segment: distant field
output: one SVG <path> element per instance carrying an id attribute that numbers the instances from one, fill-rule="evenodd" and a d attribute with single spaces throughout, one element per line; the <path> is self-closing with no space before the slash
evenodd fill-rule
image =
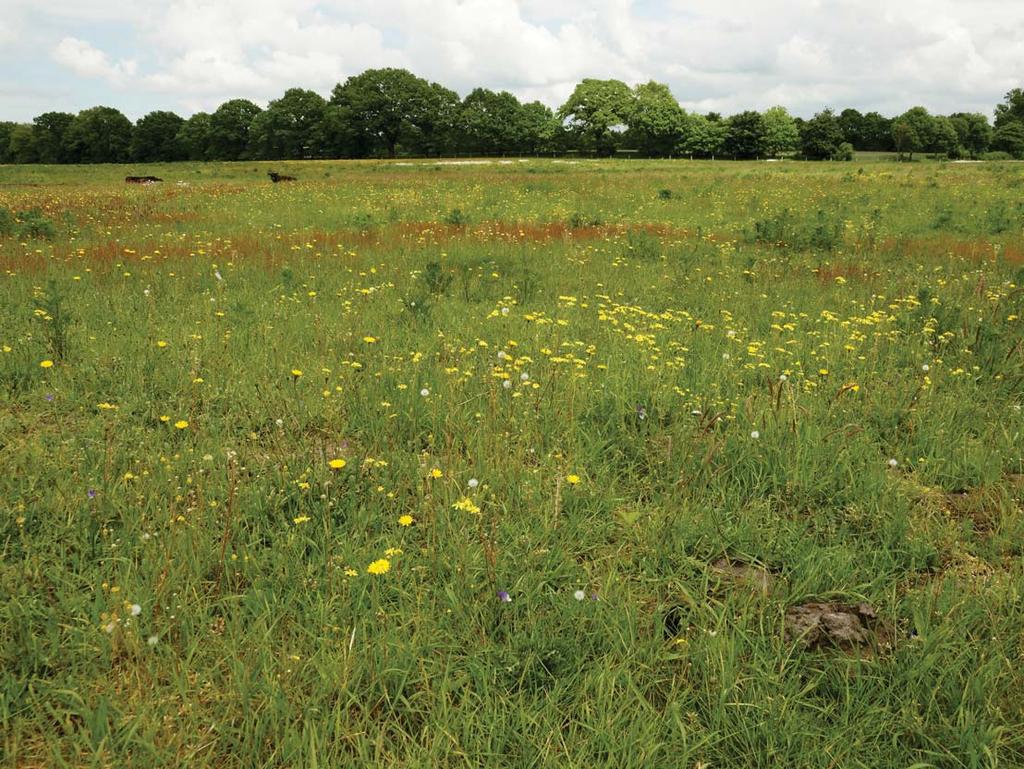
<path id="1" fill-rule="evenodd" d="M 0 763 L 6 766 L 271 767 L 1012 767 L 1024 765 L 1024 324 L 1024 168 L 1018 164 L 893 163 L 859 156 L 853 163 L 536 160 L 480 164 L 331 161 L 74 167 L 0 166 Z M 125 185 L 127 175 L 159 175 L 163 184 Z M 271 185 L 268 169 L 299 179 Z"/>

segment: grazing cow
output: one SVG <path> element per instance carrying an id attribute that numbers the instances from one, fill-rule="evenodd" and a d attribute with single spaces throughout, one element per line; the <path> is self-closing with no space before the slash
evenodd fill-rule
<path id="1" fill-rule="evenodd" d="M 296 177 L 275 173 L 277 172 L 269 171 L 268 175 L 273 183 L 292 181 L 296 181 Z"/>
<path id="2" fill-rule="evenodd" d="M 155 176 L 128 176 L 124 178 L 126 183 L 139 184 L 143 184 L 160 182 L 164 181 L 160 178 Z"/>

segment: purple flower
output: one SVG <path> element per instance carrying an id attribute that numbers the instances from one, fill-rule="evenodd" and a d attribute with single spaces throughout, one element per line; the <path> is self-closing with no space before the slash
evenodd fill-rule
<path id="1" fill-rule="evenodd" d="M 87 497 L 90 499 L 94 499 L 96 497 L 97 493 L 94 489 L 88 489 L 87 493 Z"/>
<path id="2" fill-rule="evenodd" d="M 512 600 L 508 592 L 503 590 L 497 592 L 497 596 L 500 601 L 506 603 Z"/>
<path id="3" fill-rule="evenodd" d="M 46 394 L 44 399 L 48 402 L 52 402 L 53 401 L 55 396 L 52 394 Z"/>

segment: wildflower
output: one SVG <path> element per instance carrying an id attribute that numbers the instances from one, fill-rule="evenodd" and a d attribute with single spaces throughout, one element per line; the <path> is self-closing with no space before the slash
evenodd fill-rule
<path id="1" fill-rule="evenodd" d="M 292 376 L 296 378 L 296 379 L 302 376 L 303 372 L 299 369 L 292 369 L 291 372 Z"/>
<path id="2" fill-rule="evenodd" d="M 90 499 L 94 499 L 97 495 L 97 494 L 96 490 L 92 489 L 88 489 L 87 492 L 87 497 Z"/>
<path id="3" fill-rule="evenodd" d="M 411 526 L 414 522 L 414 518 L 410 515 L 406 514 L 399 517 L 398 522 L 400 526 L 406 527 Z"/>
<path id="4" fill-rule="evenodd" d="M 293 518 L 293 522 L 295 525 L 299 525 L 309 521 L 310 520 L 309 516 L 301 515 Z"/>
<path id="5" fill-rule="evenodd" d="M 375 575 L 382 575 L 386 573 L 390 570 L 390 562 L 385 558 L 374 560 L 367 568 L 367 573 Z"/>
<path id="6" fill-rule="evenodd" d="M 159 636 L 155 635 L 150 635 L 147 639 L 147 643 L 151 648 L 157 645 L 159 641 Z"/>
<path id="7" fill-rule="evenodd" d="M 575 474 L 570 474 L 566 476 L 566 481 L 571 485 L 576 485 L 580 483 L 581 479 L 579 475 Z"/>
<path id="8" fill-rule="evenodd" d="M 443 473 L 440 469 L 435 467 L 430 471 L 429 476 L 434 479 L 439 479 L 443 477 Z"/>
<path id="9" fill-rule="evenodd" d="M 474 489 L 478 487 L 479 483 L 478 479 L 474 478 L 470 478 L 467 484 L 470 489 Z"/>
<path id="10" fill-rule="evenodd" d="M 175 422 L 174 427 L 180 430 L 186 429 L 189 425 L 188 421 L 182 419 Z"/>
<path id="11" fill-rule="evenodd" d="M 580 601 L 584 600 L 586 595 L 584 590 L 576 590 L 574 593 L 575 600 Z"/>
<path id="12" fill-rule="evenodd" d="M 165 348 L 169 345 L 166 341 L 162 340 L 158 340 L 156 344 L 158 348 Z"/>
<path id="13" fill-rule="evenodd" d="M 505 379 L 502 383 L 503 388 L 505 389 L 509 389 L 512 387 L 512 383 L 510 379 Z"/>
<path id="14" fill-rule="evenodd" d="M 788 379 L 787 375 L 784 373 L 779 375 L 779 381 L 782 382 L 786 382 Z"/>
<path id="15" fill-rule="evenodd" d="M 40 362 L 39 365 L 40 367 L 45 369 L 50 368 L 54 365 L 52 360 L 47 359 Z"/>
<path id="16" fill-rule="evenodd" d="M 520 381 L 525 382 L 529 381 L 530 377 L 529 373 L 523 371 L 520 375 Z"/>
<path id="17" fill-rule="evenodd" d="M 755 430 L 751 431 L 750 436 L 752 439 L 756 440 L 760 438 L 760 434 L 758 430 Z"/>
<path id="18" fill-rule="evenodd" d="M 425 398 L 429 396 L 430 392 L 428 388 L 422 388 L 420 392 L 420 395 Z"/>
<path id="19" fill-rule="evenodd" d="M 375 337 L 369 336 L 364 336 L 363 341 L 368 344 L 373 344 L 377 342 L 378 341 Z"/>
<path id="20" fill-rule="evenodd" d="M 820 368 L 818 372 L 820 376 L 828 376 L 829 374 L 829 370 L 825 368 Z"/>
<path id="21" fill-rule="evenodd" d="M 502 590 L 497 592 L 497 596 L 500 602 L 509 603 L 512 599 L 507 591 Z"/>
<path id="22" fill-rule="evenodd" d="M 329 467 L 333 470 L 338 470 L 342 469 L 347 465 L 346 460 L 339 458 L 331 459 L 328 463 Z"/>
<path id="23" fill-rule="evenodd" d="M 922 371 L 927 373 L 930 369 L 930 366 L 927 364 L 923 364 L 921 368 L 922 368 Z"/>
<path id="24" fill-rule="evenodd" d="M 142 613 L 142 608 L 138 603 L 130 605 L 130 610 L 131 616 L 138 616 Z"/>
<path id="25" fill-rule="evenodd" d="M 899 464 L 897 459 L 893 458 L 890 458 L 887 463 L 890 468 L 896 468 Z"/>
<path id="26" fill-rule="evenodd" d="M 350 568 L 346 568 L 344 572 L 345 576 L 350 577 L 354 577 L 358 576 L 358 572 L 354 569 Z"/>
<path id="27" fill-rule="evenodd" d="M 472 500 L 467 497 L 463 497 L 451 506 L 455 509 L 474 514 L 479 514 L 481 510 Z"/>
<path id="28" fill-rule="evenodd" d="M 500 312 L 502 316 L 508 316 L 510 311 L 508 307 L 502 307 Z"/>
<path id="29" fill-rule="evenodd" d="M 52 402 L 53 401 L 55 396 L 52 394 L 46 394 L 44 399 L 48 402 Z"/>
<path id="30" fill-rule="evenodd" d="M 159 420 L 163 423 L 167 423 L 170 421 L 170 417 L 166 415 L 160 415 Z"/>

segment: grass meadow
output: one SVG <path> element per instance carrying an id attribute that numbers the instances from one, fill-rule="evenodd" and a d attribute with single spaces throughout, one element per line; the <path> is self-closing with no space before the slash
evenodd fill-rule
<path id="1" fill-rule="evenodd" d="M 503 163 L 310 162 L 1 168 L 0 259 L 0 764 L 15 767 L 912 767 L 975 768 L 1024 766 L 1024 413 L 1024 167 L 1015 164 L 763 163 L 532 160 Z M 856 638 L 793 632 L 791 611 L 805 605 L 860 606 Z M 124 185 L 127 174 L 157 174 L 164 184 Z M 268 169 L 298 176 L 296 183 L 270 184 Z"/>

